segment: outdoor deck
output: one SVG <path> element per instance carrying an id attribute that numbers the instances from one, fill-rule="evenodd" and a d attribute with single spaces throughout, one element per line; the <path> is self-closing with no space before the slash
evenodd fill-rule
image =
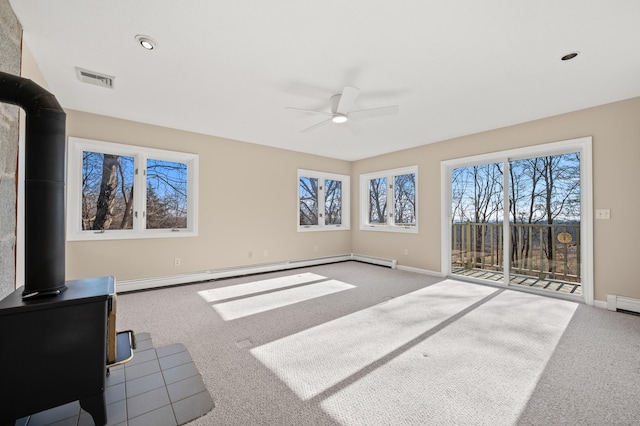
<path id="1" fill-rule="evenodd" d="M 490 271 L 501 271 L 506 259 L 509 263 L 513 276 L 541 278 L 537 280 L 530 280 L 525 284 L 519 281 L 515 284 L 534 285 L 549 288 L 547 283 L 572 283 L 579 286 L 581 278 L 581 253 L 580 224 L 572 224 L 514 223 L 509 226 L 509 248 L 506 253 L 503 246 L 505 241 L 503 223 L 480 223 L 466 222 L 452 224 L 452 235 L 451 258 L 452 266 L 469 270 Z M 565 287 L 551 286 L 551 290 Z M 502 279 L 501 273 L 497 279 Z"/>
<path id="2" fill-rule="evenodd" d="M 581 296 L 582 294 L 580 283 L 574 283 L 563 281 L 547 279 L 539 279 L 535 277 L 522 275 L 512 274 L 510 278 L 510 283 L 514 285 L 544 289 L 554 291 Z M 494 281 L 504 281 L 504 274 L 499 271 L 494 271 L 478 269 L 468 269 L 461 267 L 453 267 L 452 274 Z"/>

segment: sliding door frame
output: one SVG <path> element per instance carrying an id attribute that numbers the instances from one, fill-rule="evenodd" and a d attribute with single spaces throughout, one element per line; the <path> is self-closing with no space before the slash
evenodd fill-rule
<path id="1" fill-rule="evenodd" d="M 592 182 L 592 137 L 585 137 L 478 155 L 441 161 L 441 269 L 443 276 L 452 277 L 451 258 L 452 252 L 451 227 L 453 218 L 451 209 L 452 201 L 452 190 L 451 179 L 452 169 L 488 163 L 500 163 L 508 165 L 509 161 L 551 155 L 556 155 L 576 152 L 580 152 L 580 180 L 581 216 L 580 220 L 581 256 L 581 276 L 582 296 L 559 294 L 551 294 L 547 291 L 532 288 L 508 286 L 508 280 L 503 283 L 494 283 L 494 285 L 562 298 L 584 301 L 588 305 L 594 305 L 593 260 L 593 205 Z M 508 169 L 504 168 L 504 200 L 503 211 L 508 212 Z M 509 254 L 510 240 L 508 232 L 504 232 L 504 252 Z M 510 272 L 510 262 L 505 262 L 504 273 L 508 279 Z M 504 230 L 509 230 L 509 218 L 507 213 L 503 221 Z"/>

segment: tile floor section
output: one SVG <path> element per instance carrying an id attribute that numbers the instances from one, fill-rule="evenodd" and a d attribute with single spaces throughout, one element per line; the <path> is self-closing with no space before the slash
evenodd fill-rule
<path id="1" fill-rule="evenodd" d="M 214 404 L 191 357 L 184 346 L 180 343 L 154 348 L 150 333 L 135 333 L 137 347 L 133 359 L 126 364 L 112 368 L 106 382 L 106 397 L 108 425 L 119 426 L 176 426 L 184 424 L 201 416 L 213 409 Z M 92 417 L 79 407 L 79 401 L 71 403 L 32 415 L 16 422 L 16 426 L 43 426 L 47 425 L 64 426 L 89 426 L 94 425 Z"/>

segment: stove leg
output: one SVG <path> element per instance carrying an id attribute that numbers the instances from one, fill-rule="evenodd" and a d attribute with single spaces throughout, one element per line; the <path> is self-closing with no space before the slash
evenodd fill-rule
<path id="1" fill-rule="evenodd" d="M 103 426 L 107 424 L 106 405 L 104 395 L 104 393 L 97 395 L 92 397 L 86 398 L 80 400 L 80 405 L 82 409 L 89 413 L 92 417 L 96 426 Z"/>

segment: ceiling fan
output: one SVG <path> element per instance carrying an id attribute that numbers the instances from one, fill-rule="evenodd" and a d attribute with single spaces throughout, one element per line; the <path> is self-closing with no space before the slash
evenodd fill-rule
<path id="1" fill-rule="evenodd" d="M 340 124 L 346 123 L 353 118 L 358 118 L 396 114 L 399 109 L 398 105 L 387 106 L 367 109 L 353 110 L 355 101 L 358 96 L 360 91 L 357 87 L 345 86 L 342 93 L 333 95 L 330 99 L 331 103 L 331 112 L 320 111 L 291 107 L 285 107 L 288 109 L 293 109 L 326 116 L 329 117 L 320 122 L 302 130 L 302 132 L 310 131 L 331 123 Z M 354 130 L 358 129 L 356 126 L 349 129 Z"/>

